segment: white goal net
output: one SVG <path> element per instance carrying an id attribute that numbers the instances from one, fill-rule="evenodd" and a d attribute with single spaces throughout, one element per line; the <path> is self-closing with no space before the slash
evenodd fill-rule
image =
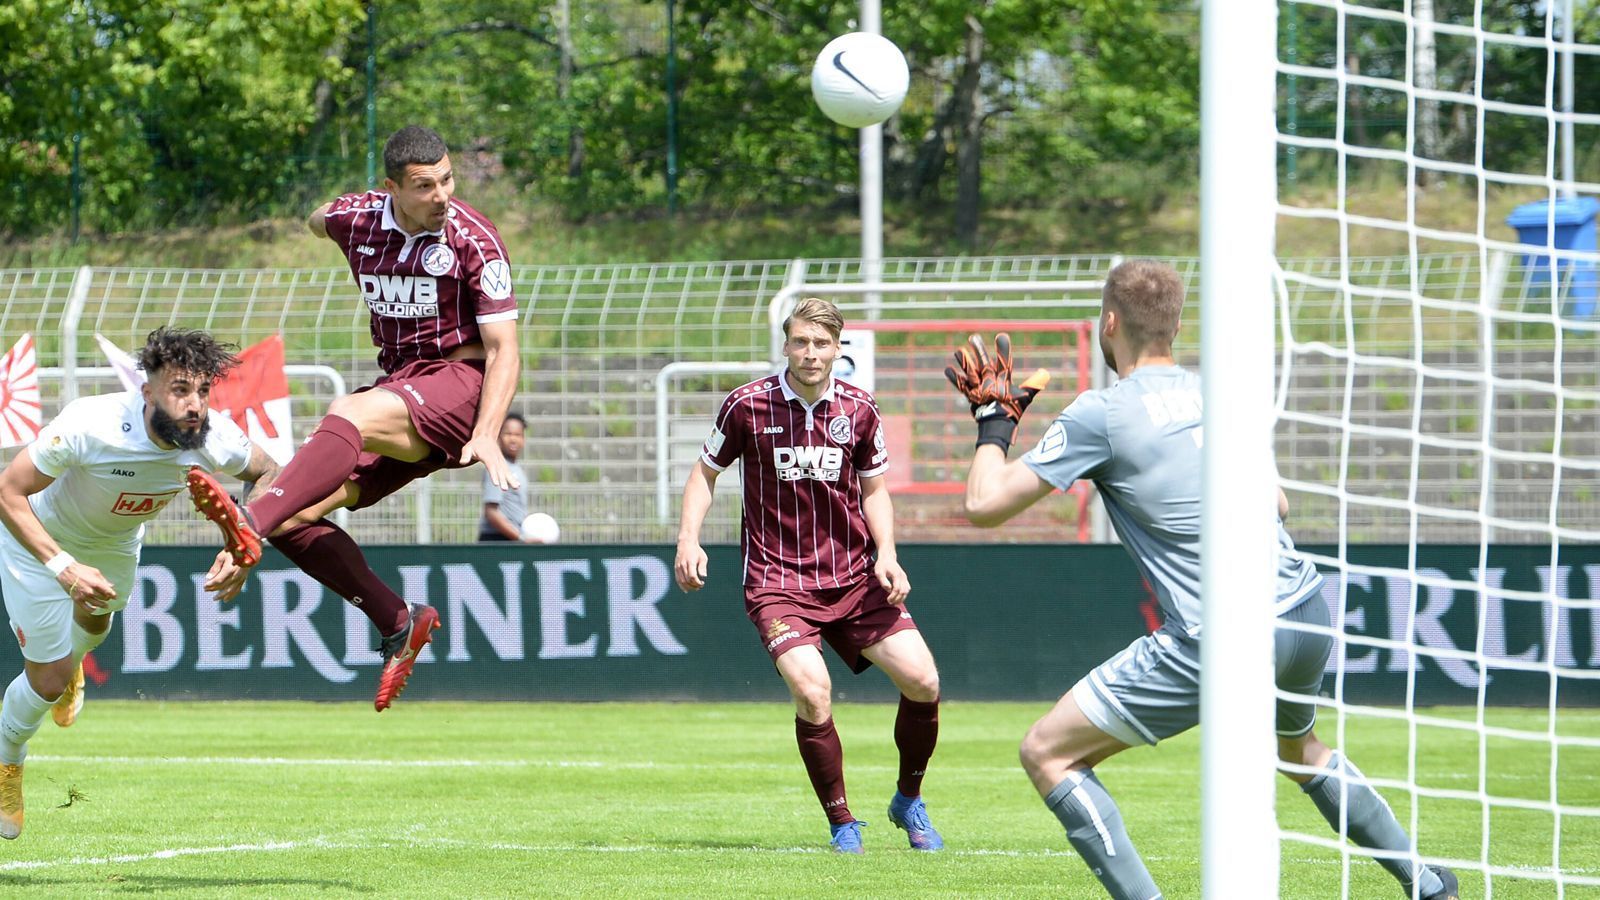
<path id="1" fill-rule="evenodd" d="M 1594 0 L 1538 2 L 1273 0 L 1243 4 L 1253 16 L 1275 18 L 1276 129 L 1225 138 L 1275 148 L 1276 463 L 1291 505 L 1290 532 L 1307 521 L 1332 539 L 1300 548 L 1324 570 L 1338 646 L 1319 701 L 1318 734 L 1360 764 L 1411 836 L 1416 861 L 1450 867 L 1461 879 L 1463 897 L 1600 897 L 1600 514 L 1600 330 L 1595 223 L 1600 204 L 1600 7 Z M 1287 780 L 1277 792 L 1278 893 L 1286 897 L 1398 896 L 1394 883 L 1362 850 L 1333 832 Z M 1265 290 L 1249 302 L 1264 317 Z"/>

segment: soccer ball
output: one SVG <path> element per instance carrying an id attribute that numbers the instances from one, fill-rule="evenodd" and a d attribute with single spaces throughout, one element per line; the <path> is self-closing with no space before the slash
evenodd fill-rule
<path id="1" fill-rule="evenodd" d="M 853 32 L 839 36 L 828 43 L 816 59 L 811 76 L 812 94 L 819 107 L 831 120 L 848 127 L 859 128 L 881 123 L 896 112 L 905 98 L 909 84 L 909 71 L 904 56 L 896 45 L 880 35 L 863 32 Z"/>
<path id="2" fill-rule="evenodd" d="M 541 512 L 529 514 L 522 522 L 520 528 L 521 535 L 524 540 L 545 544 L 554 544 L 559 540 L 560 530 L 558 522 L 549 514 Z"/>

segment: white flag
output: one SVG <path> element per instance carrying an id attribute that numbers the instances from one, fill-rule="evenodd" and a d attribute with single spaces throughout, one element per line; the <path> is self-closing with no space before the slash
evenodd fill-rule
<path id="1" fill-rule="evenodd" d="M 37 362 L 33 339 L 30 334 L 24 334 L 0 360 L 0 447 L 10 447 L 28 444 L 37 436 L 42 426 L 41 399 L 37 374 Z"/>
<path id="2" fill-rule="evenodd" d="M 134 357 L 118 347 L 108 339 L 96 332 L 94 337 L 109 360 L 124 388 L 129 391 L 138 391 L 147 380 L 146 372 L 139 368 Z"/>

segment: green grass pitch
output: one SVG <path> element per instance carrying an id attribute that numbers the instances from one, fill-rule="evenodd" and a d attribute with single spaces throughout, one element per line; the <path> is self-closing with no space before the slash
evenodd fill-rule
<path id="1" fill-rule="evenodd" d="M 439 897 L 1098 897 L 1098 887 L 1016 766 L 1016 742 L 1048 703 L 948 703 L 924 795 L 950 849 L 934 856 L 913 853 L 883 815 L 895 778 L 891 705 L 838 704 L 851 809 L 868 823 L 864 859 L 826 853 L 827 829 L 795 751 L 790 708 L 775 704 L 519 704 L 402 702 L 383 716 L 351 704 L 96 702 L 92 692 L 82 720 L 66 732 L 47 722 L 33 745 L 26 776 L 27 822 L 21 839 L 0 845 L 0 896 Z M 1098 768 L 1168 898 L 1199 896 L 1198 734 L 1192 733 L 1154 749 L 1132 750 Z M 1555 824 L 1550 813 L 1508 808 L 1492 812 L 1489 860 L 1508 873 L 1550 864 Z M 1538 801 L 1551 795 L 1549 746 L 1494 737 L 1486 745 L 1489 793 Z M 1424 785 L 1471 792 L 1479 786 L 1479 746 L 1476 734 L 1423 728 L 1416 762 Z M 1483 816 L 1478 802 L 1423 799 L 1420 831 L 1423 851 L 1455 859 L 1481 859 Z M 1283 844 L 1283 897 L 1339 898 L 1343 862 L 1339 851 L 1309 843 Z M 1344 735 L 1354 758 L 1375 778 L 1404 778 L 1408 756 L 1404 722 L 1352 719 Z M 1562 751 L 1557 788 L 1564 806 L 1600 808 L 1600 752 L 1570 746 Z M 1568 874 L 1600 877 L 1600 819 L 1570 814 L 1561 819 L 1562 858 Z M 1286 828 L 1321 837 L 1331 834 L 1307 801 L 1282 779 L 1278 818 Z M 1394 884 L 1372 861 L 1350 860 L 1351 898 L 1400 897 Z M 1553 883 L 1498 873 L 1492 881 L 1495 898 L 1556 897 Z M 1562 710 L 1556 729 L 1562 735 L 1600 737 L 1600 712 Z M 1543 710 L 1493 710 L 1491 725 L 1544 730 Z M 1463 897 L 1484 897 L 1484 875 L 1462 870 Z M 1402 790 L 1385 793 L 1403 822 L 1410 823 L 1411 801 Z M 1565 898 L 1600 897 L 1600 887 L 1567 886 Z M 1335 723 L 1326 714 L 1319 730 L 1331 738 Z"/>

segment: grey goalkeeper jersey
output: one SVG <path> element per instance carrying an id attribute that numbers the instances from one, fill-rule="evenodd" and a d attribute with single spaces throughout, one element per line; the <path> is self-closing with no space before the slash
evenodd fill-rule
<path id="1" fill-rule="evenodd" d="M 1200 543 L 1203 444 L 1201 379 L 1178 366 L 1145 366 L 1109 388 L 1082 393 L 1055 420 L 1040 441 L 1022 460 L 1042 479 L 1065 491 L 1078 479 L 1091 479 L 1099 490 L 1115 531 L 1156 593 L 1169 625 L 1199 637 L 1202 613 Z M 1293 541 L 1279 521 L 1280 561 L 1274 611 L 1279 616 L 1319 591 L 1322 579 L 1311 563 L 1293 555 Z"/>

